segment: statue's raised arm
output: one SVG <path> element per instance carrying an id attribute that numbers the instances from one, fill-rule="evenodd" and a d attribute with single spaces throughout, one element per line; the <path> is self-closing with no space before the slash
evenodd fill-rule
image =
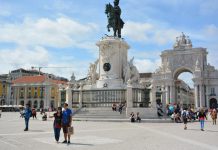
<path id="1" fill-rule="evenodd" d="M 114 33 L 114 37 L 119 36 L 117 37 L 121 38 L 121 29 L 123 28 L 124 24 L 124 23 L 120 16 L 121 16 L 121 10 L 119 6 L 119 0 L 114 0 L 114 6 L 113 6 L 109 3 L 110 4 L 106 4 L 106 7 L 105 12 L 107 15 L 108 20 L 108 24 L 107 27 L 109 32 L 110 32 L 110 28 L 113 28 Z"/>

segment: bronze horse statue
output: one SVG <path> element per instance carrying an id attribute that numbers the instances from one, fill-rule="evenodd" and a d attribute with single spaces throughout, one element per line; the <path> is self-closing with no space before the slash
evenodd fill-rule
<path id="1" fill-rule="evenodd" d="M 114 37 L 119 36 L 117 37 L 121 38 L 121 29 L 123 28 L 124 24 L 123 20 L 120 18 L 121 12 L 121 10 L 119 6 L 119 0 L 115 0 L 114 2 L 114 6 L 113 6 L 109 3 L 110 4 L 106 4 L 105 14 L 107 14 L 108 22 L 107 29 L 108 27 L 108 32 L 110 32 L 110 28 L 113 28 L 114 33 Z"/>

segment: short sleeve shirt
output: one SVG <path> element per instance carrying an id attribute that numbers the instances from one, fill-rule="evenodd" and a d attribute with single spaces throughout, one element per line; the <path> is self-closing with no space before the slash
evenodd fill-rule
<path id="1" fill-rule="evenodd" d="M 70 118 L 72 115 L 72 111 L 69 109 L 67 109 L 63 111 L 62 114 L 62 123 L 65 124 L 65 125 L 70 123 Z"/>

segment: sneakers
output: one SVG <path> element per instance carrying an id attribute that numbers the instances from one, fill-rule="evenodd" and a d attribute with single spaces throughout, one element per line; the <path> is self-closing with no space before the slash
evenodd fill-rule
<path id="1" fill-rule="evenodd" d="M 61 143 L 67 143 L 67 141 L 65 140 Z"/>
<path id="2" fill-rule="evenodd" d="M 184 127 L 184 130 L 187 130 L 187 127 Z"/>
<path id="3" fill-rule="evenodd" d="M 204 129 L 201 129 L 201 131 L 204 131 Z"/>
<path id="4" fill-rule="evenodd" d="M 70 144 L 70 141 L 68 141 L 68 144 Z"/>
<path id="5" fill-rule="evenodd" d="M 27 127 L 26 129 L 25 127 L 24 131 L 28 131 Z"/>

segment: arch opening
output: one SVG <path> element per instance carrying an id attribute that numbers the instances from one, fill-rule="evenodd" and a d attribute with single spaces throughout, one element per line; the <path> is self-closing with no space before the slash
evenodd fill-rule
<path id="1" fill-rule="evenodd" d="M 178 70 L 177 71 L 174 75 L 175 87 L 175 98 L 176 102 L 185 108 L 194 108 L 195 97 L 194 92 L 194 83 L 192 79 L 193 79 L 193 74 L 189 69 L 183 68 Z"/>

